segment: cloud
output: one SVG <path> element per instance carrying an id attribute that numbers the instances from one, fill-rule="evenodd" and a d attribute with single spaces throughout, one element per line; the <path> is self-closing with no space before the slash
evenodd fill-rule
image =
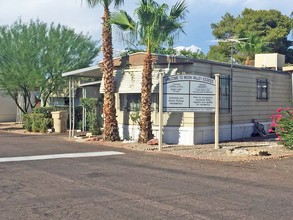
<path id="1" fill-rule="evenodd" d="M 103 13 L 103 9 L 101 5 L 94 8 L 89 8 L 85 0 L 0 0 L 0 25 L 10 25 L 20 17 L 25 21 L 38 18 L 42 21 L 49 23 L 54 22 L 73 28 L 78 32 L 89 33 L 95 41 L 101 39 L 102 22 L 101 18 Z M 235 16 L 239 16 L 245 8 L 251 8 L 255 10 L 264 9 L 276 9 L 289 16 L 292 10 L 292 0 L 281 0 L 279 1 L 271 0 L 191 0 L 186 0 L 189 12 L 184 30 L 187 35 L 181 34 L 175 45 L 197 45 L 202 51 L 207 52 L 210 44 L 206 42 L 213 39 L 211 26 L 211 23 L 216 23 L 220 21 L 222 16 L 227 12 Z M 137 0 L 133 1 L 125 1 L 125 5 L 120 8 L 126 10 L 131 16 L 138 4 Z M 117 37 L 115 31 L 113 31 L 113 43 L 115 47 L 124 48 L 120 41 Z M 155 0 L 160 4 L 166 1 L 170 7 L 175 4 L 178 0 Z"/>
<path id="2" fill-rule="evenodd" d="M 187 50 L 187 51 L 190 50 L 191 52 L 195 52 L 196 53 L 201 51 L 201 48 L 198 47 L 194 45 L 192 45 L 188 47 L 184 46 L 178 46 L 174 48 L 176 51 Z"/>
<path id="3" fill-rule="evenodd" d="M 1 7 L 0 10 L 0 25 L 11 25 L 15 21 L 20 18 L 25 22 L 31 19 L 39 19 L 42 21 L 49 23 L 59 23 L 66 26 L 73 28 L 78 32 L 83 32 L 95 36 L 96 40 L 101 34 L 101 22 L 102 8 L 97 7 L 97 8 L 90 9 L 85 3 L 82 4 L 80 0 L 61 0 L 63 1 L 55 0 L 29 0 L 23 1 L 15 0 L 3 1 L 5 0 L 0 0 Z"/>

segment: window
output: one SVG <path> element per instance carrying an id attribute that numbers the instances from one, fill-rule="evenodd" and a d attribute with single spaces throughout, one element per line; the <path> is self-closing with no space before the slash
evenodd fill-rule
<path id="1" fill-rule="evenodd" d="M 49 101 L 50 103 L 50 105 L 55 106 L 68 106 L 69 104 L 69 98 L 67 97 L 50 97 Z"/>
<path id="2" fill-rule="evenodd" d="M 120 104 L 120 109 L 121 111 L 125 110 L 130 111 L 135 111 L 140 110 L 141 106 L 141 94 L 139 93 L 130 93 L 126 94 L 119 94 Z M 153 93 L 151 97 L 151 103 L 152 110 L 156 109 L 157 111 L 158 107 L 158 95 L 157 93 Z"/>
<path id="3" fill-rule="evenodd" d="M 262 101 L 267 101 L 269 97 L 268 98 L 269 84 L 267 79 L 257 79 L 257 100 Z"/>
<path id="4" fill-rule="evenodd" d="M 140 94 L 138 93 L 134 93 L 136 94 L 120 94 L 120 110 L 124 110 L 135 111 L 140 109 Z"/>
<path id="5" fill-rule="evenodd" d="M 230 103 L 231 103 L 230 90 L 231 92 L 230 88 L 231 80 L 230 76 L 221 76 L 220 79 L 220 112 L 227 113 L 229 113 L 231 108 Z"/>

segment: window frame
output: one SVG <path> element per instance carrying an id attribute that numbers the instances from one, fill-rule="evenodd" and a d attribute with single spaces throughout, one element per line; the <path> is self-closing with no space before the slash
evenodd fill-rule
<path id="1" fill-rule="evenodd" d="M 229 75 L 221 75 L 220 77 L 219 94 L 220 112 L 223 113 L 230 113 L 231 111 L 231 76 Z M 226 80 L 225 92 L 223 94 L 223 85 Z M 224 100 L 226 101 L 223 101 Z"/>
<path id="2" fill-rule="evenodd" d="M 119 110 L 122 111 L 140 111 L 141 107 L 140 100 L 141 102 L 141 93 L 119 93 Z M 158 99 L 159 95 L 158 93 L 152 93 L 151 98 L 151 110 L 154 111 L 154 110 L 158 111 L 159 109 L 159 102 L 158 104 L 159 97 Z M 132 102 L 133 101 L 135 102 Z M 132 103 L 134 104 L 131 104 Z"/>
<path id="3" fill-rule="evenodd" d="M 269 99 L 269 83 L 268 79 L 262 78 L 257 78 L 256 80 L 257 88 L 256 86 L 257 92 L 257 101 L 268 101 Z"/>

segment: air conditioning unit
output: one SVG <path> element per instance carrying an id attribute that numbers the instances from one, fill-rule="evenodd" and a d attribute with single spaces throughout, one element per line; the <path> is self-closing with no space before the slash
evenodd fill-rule
<path id="1" fill-rule="evenodd" d="M 281 70 L 285 63 L 285 55 L 280 54 L 276 53 L 270 53 L 266 54 L 255 54 L 255 67 L 272 69 L 277 70 Z"/>

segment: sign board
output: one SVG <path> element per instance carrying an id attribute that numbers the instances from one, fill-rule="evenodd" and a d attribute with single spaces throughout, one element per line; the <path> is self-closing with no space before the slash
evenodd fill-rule
<path id="1" fill-rule="evenodd" d="M 167 76 L 163 78 L 163 111 L 168 112 L 215 112 L 215 80 L 211 78 L 206 77 L 197 75 L 175 75 L 171 76 Z"/>

